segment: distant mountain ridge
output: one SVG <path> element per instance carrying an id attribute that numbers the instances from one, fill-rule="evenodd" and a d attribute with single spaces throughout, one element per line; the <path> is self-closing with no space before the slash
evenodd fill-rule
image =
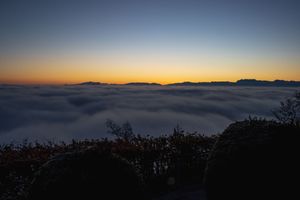
<path id="1" fill-rule="evenodd" d="M 169 84 L 167 85 L 171 86 L 247 86 L 266 87 L 300 87 L 300 81 L 290 81 L 280 80 L 268 81 L 264 80 L 248 79 L 241 79 L 235 82 L 226 81 L 216 82 L 186 82 Z"/>
<path id="2" fill-rule="evenodd" d="M 140 82 L 131 82 L 123 84 L 112 84 L 99 82 L 87 81 L 89 82 L 84 82 L 76 84 L 72 84 L 75 85 L 122 85 L 137 86 L 161 86 L 161 84 L 157 83 Z"/>
<path id="3" fill-rule="evenodd" d="M 99 82 L 87 81 L 89 82 L 84 82 L 77 84 L 73 84 L 76 85 L 91 85 L 95 86 L 100 85 L 118 85 L 139 86 L 243 86 L 264 87 L 300 87 L 300 81 L 292 81 L 280 80 L 268 81 L 264 80 L 248 79 L 241 79 L 235 82 L 225 81 L 200 82 L 188 82 L 190 81 L 185 82 L 173 83 L 164 85 L 157 83 L 149 82 L 131 82 L 123 84 L 112 84 Z"/>
<path id="4" fill-rule="evenodd" d="M 107 83 L 95 82 L 90 81 L 88 82 L 83 82 L 75 85 L 107 85 Z"/>
<path id="5" fill-rule="evenodd" d="M 132 82 L 124 84 L 125 85 L 140 86 L 150 86 L 148 85 L 153 86 L 160 86 L 162 85 L 158 83 L 154 83 L 140 82 Z"/>

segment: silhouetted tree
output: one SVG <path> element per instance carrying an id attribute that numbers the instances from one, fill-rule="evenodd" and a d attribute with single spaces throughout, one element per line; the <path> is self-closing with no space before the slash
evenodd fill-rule
<path id="1" fill-rule="evenodd" d="M 114 120 L 108 119 L 107 119 L 106 123 L 106 127 L 109 129 L 108 132 L 109 133 L 123 139 L 127 140 L 131 140 L 134 136 L 133 130 L 131 125 L 128 121 L 123 124 L 120 126 L 113 121 Z"/>
<path id="2" fill-rule="evenodd" d="M 177 124 L 173 131 L 173 133 L 174 135 L 183 134 L 184 132 L 183 128 L 178 124 Z"/>
<path id="3" fill-rule="evenodd" d="M 280 108 L 277 110 L 273 111 L 273 113 L 277 120 L 282 123 L 291 124 L 293 125 L 300 126 L 300 92 L 296 92 L 296 94 L 291 98 L 289 98 L 284 101 L 280 102 Z"/>

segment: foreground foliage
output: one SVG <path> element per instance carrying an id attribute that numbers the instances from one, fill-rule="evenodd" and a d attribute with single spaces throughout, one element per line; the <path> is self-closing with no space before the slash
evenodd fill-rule
<path id="1" fill-rule="evenodd" d="M 206 193 L 209 200 L 218 200 L 222 199 L 239 200 L 245 200 L 288 199 L 299 199 L 299 191 L 296 183 L 298 179 L 299 164 L 298 160 L 299 156 L 299 152 L 300 127 L 292 124 L 285 124 L 272 121 L 253 119 L 234 123 L 227 127 L 214 146 L 207 163 L 205 178 Z"/>
<path id="2" fill-rule="evenodd" d="M 194 133 L 175 132 L 173 135 L 157 137 L 143 137 L 138 135 L 129 140 L 125 139 L 107 140 L 108 139 L 95 140 L 73 141 L 69 145 L 63 142 L 58 144 L 50 142 L 46 143 L 30 143 L 25 141 L 20 145 L 11 144 L 9 145 L 4 145 L 0 147 L 0 199 L 21 199 L 28 190 L 36 171 L 46 162 L 52 157 L 58 154 L 83 150 L 90 148 L 95 148 L 101 151 L 113 153 L 118 155 L 128 160 L 136 169 L 142 178 L 150 195 L 157 194 L 180 186 L 186 184 L 201 183 L 209 153 L 217 137 L 213 136 L 209 137 Z"/>

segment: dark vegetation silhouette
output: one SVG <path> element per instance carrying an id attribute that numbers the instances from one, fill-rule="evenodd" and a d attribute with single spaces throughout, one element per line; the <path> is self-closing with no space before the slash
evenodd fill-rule
<path id="1" fill-rule="evenodd" d="M 276 118 L 280 123 L 284 123 L 293 125 L 300 126 L 300 92 L 296 92 L 294 96 L 290 98 L 288 98 L 284 101 L 280 102 L 280 108 L 274 111 L 273 112 L 273 113 Z"/>
<path id="2" fill-rule="evenodd" d="M 114 154 L 101 152 L 96 149 L 90 149 L 72 153 L 66 153 L 55 157 L 42 166 L 35 176 L 29 191 L 28 199 L 30 200 L 77 199 L 96 199 L 117 200 L 121 199 L 144 200 L 145 198 L 141 179 L 137 174 L 133 166 L 125 160 Z"/>
<path id="3" fill-rule="evenodd" d="M 44 199 L 69 199 L 81 197 L 88 200 L 93 195 L 97 195 L 101 198 L 110 199 L 143 199 L 145 194 L 150 198 L 169 191 L 177 190 L 186 185 L 197 185 L 201 188 L 203 178 L 209 200 L 228 199 L 272 199 L 276 197 L 287 199 L 296 192 L 294 183 L 298 169 L 300 127 L 299 126 L 299 92 L 293 97 L 282 102 L 278 110 L 274 111 L 275 121 L 253 118 L 232 124 L 220 135 L 207 136 L 196 133 L 187 133 L 178 124 L 174 129 L 173 134 L 156 137 L 135 135 L 129 122 L 119 125 L 108 119 L 106 123 L 109 132 L 117 138 L 113 140 L 99 139 L 57 143 L 50 142 L 46 143 L 32 142 L 25 141 L 18 145 L 13 143 L 0 146 L 0 200 L 9 199 L 23 200 L 28 196 L 27 200 Z"/>
<path id="4" fill-rule="evenodd" d="M 208 200 L 218 200 L 229 199 L 233 200 L 274 199 L 298 199 L 299 194 L 296 182 L 299 180 L 297 175 L 299 171 L 299 146 L 300 128 L 292 124 L 284 124 L 273 121 L 259 120 L 253 119 L 232 124 L 227 128 L 219 138 L 214 147 L 209 158 L 205 175 L 205 183 L 207 192 Z"/>
<path id="5" fill-rule="evenodd" d="M 73 140 L 71 144 L 50 142 L 45 144 L 25 142 L 19 145 L 14 144 L 4 145 L 0 146 L 0 191 L 1 195 L 0 199 L 20 199 L 28 192 L 30 184 L 34 178 L 37 171 L 54 156 L 62 154 L 83 151 L 90 148 L 95 149 L 99 152 L 112 153 L 125 159 L 132 164 L 137 172 L 141 177 L 144 183 L 148 196 L 156 196 L 167 191 L 175 189 L 186 184 L 201 184 L 208 155 L 215 141 L 217 136 L 210 136 L 210 137 L 195 133 L 180 132 L 175 134 L 156 137 L 135 135 L 129 140 L 120 137 L 114 140 L 109 140 L 105 139 L 77 141 Z M 113 191 L 118 189 L 114 187 Z"/>
<path id="6" fill-rule="evenodd" d="M 120 139 L 124 139 L 124 140 L 128 141 L 132 139 L 133 139 L 134 135 L 133 130 L 131 125 L 128 121 L 123 124 L 120 126 L 113 121 L 114 120 L 107 119 L 106 124 L 107 129 L 108 127 L 108 133 L 109 133 L 115 136 Z"/>

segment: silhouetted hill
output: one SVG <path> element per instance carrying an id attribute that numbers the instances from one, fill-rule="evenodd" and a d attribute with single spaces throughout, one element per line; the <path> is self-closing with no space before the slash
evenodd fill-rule
<path id="1" fill-rule="evenodd" d="M 226 81 L 222 82 L 185 82 L 179 83 L 167 84 L 170 86 L 235 86 L 236 84 L 237 83 Z"/>
<path id="2" fill-rule="evenodd" d="M 129 82 L 131 83 L 127 83 L 124 85 L 138 86 L 159 86 L 162 85 L 158 83 L 154 83 L 140 82 Z"/>
<path id="3" fill-rule="evenodd" d="M 300 81 L 292 81 L 280 80 L 268 81 L 264 80 L 248 79 L 241 79 L 235 82 L 225 81 L 200 82 L 190 82 L 188 81 L 163 85 L 158 83 L 144 82 L 131 82 L 123 84 L 114 84 L 98 82 L 89 81 L 76 84 L 66 84 L 66 86 L 71 85 L 93 85 L 91 86 L 100 85 L 118 85 L 139 86 L 245 86 L 266 87 L 300 87 Z"/>
<path id="4" fill-rule="evenodd" d="M 292 81 L 278 80 L 270 81 L 251 79 L 242 79 L 235 82 L 224 81 L 220 82 L 187 82 L 168 84 L 170 86 L 247 86 L 266 87 L 300 87 L 300 81 Z"/>
<path id="5" fill-rule="evenodd" d="M 75 85 L 107 85 L 107 83 L 95 82 L 90 81 L 88 82 L 83 82 Z"/>
<path id="6" fill-rule="evenodd" d="M 86 81 L 88 82 L 84 82 L 76 84 L 66 84 L 66 86 L 71 85 L 93 85 L 91 86 L 100 85 L 122 85 L 137 86 L 161 86 L 161 84 L 157 83 L 140 82 L 131 82 L 123 84 L 116 84 L 104 83 L 100 82 Z"/>

